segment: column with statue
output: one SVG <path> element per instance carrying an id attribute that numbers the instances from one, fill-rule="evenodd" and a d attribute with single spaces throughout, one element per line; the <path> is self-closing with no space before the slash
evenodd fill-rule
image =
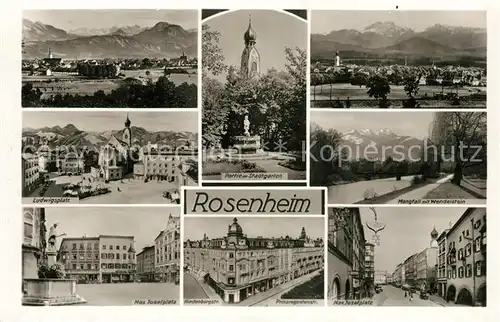
<path id="1" fill-rule="evenodd" d="M 86 303 L 86 300 L 76 293 L 76 280 L 66 278 L 64 265 L 58 257 L 57 242 L 59 237 L 66 236 L 66 233 L 60 234 L 57 231 L 58 223 L 54 223 L 51 227 L 49 231 L 47 242 L 45 244 L 45 233 L 40 236 L 43 241 L 41 244 L 43 248 L 41 251 L 45 258 L 40 261 L 38 269 L 38 279 L 25 279 L 25 291 L 23 295 L 22 304 L 29 306 L 53 306 L 79 304 Z"/>

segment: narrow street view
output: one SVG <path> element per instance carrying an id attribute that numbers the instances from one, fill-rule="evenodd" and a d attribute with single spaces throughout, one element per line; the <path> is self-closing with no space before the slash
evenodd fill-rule
<path id="1" fill-rule="evenodd" d="M 329 274 L 328 297 L 332 305 L 345 305 L 350 303 L 371 304 L 377 306 L 486 306 L 486 208 L 461 208 L 457 207 L 443 208 L 365 207 L 361 208 L 329 208 L 328 245 L 328 266 Z"/>

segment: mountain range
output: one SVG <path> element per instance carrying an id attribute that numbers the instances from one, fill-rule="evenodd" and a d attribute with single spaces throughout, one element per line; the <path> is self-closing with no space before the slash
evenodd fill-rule
<path id="1" fill-rule="evenodd" d="M 23 128 L 22 133 L 23 146 L 32 145 L 36 148 L 44 144 L 48 145 L 50 148 L 54 148 L 64 146 L 72 146 L 76 148 L 81 148 L 86 147 L 92 150 L 98 151 L 100 147 L 106 144 L 113 134 L 117 139 L 121 139 L 123 134 L 123 130 L 114 130 L 102 132 L 96 132 L 82 131 L 72 124 L 69 124 L 63 127 L 58 126 L 50 127 L 45 127 L 36 129 L 32 128 Z M 197 141 L 197 134 L 192 132 L 158 131 L 149 131 L 141 127 L 131 126 L 132 142 L 142 147 L 149 143 L 156 144 L 162 144 L 172 146 L 180 146 L 184 145 L 188 142 L 192 143 Z"/>
<path id="2" fill-rule="evenodd" d="M 404 27 L 399 26 L 392 22 L 375 22 L 362 30 L 346 29 L 332 31 L 327 34 L 311 34 L 311 57 L 316 58 L 333 58 L 335 51 L 345 51 L 379 55 L 394 54 L 414 55 L 418 56 L 439 55 L 445 56 L 454 55 L 486 57 L 487 35 L 486 29 L 480 28 L 459 27 L 436 24 L 420 32 Z"/>
<path id="3" fill-rule="evenodd" d="M 82 58 L 133 58 L 156 57 L 178 57 L 184 52 L 189 56 L 197 56 L 197 30 L 187 31 L 178 25 L 165 22 L 159 22 L 151 28 L 144 28 L 137 26 L 114 27 L 107 29 L 77 29 L 68 31 L 38 22 L 33 22 L 27 19 L 23 19 L 23 57 L 29 59 L 47 57 L 49 48 L 55 57 L 75 59 L 75 57 Z"/>
<path id="4" fill-rule="evenodd" d="M 377 158 L 382 161 L 386 159 L 390 156 L 397 161 L 404 159 L 411 159 L 415 160 L 420 158 L 422 151 L 417 147 L 422 147 L 423 140 L 410 136 L 404 136 L 396 134 L 388 129 L 380 129 L 374 131 L 370 129 L 363 129 L 361 130 L 353 130 L 343 133 L 342 137 L 343 141 L 342 145 L 350 151 L 349 159 L 372 159 Z"/>

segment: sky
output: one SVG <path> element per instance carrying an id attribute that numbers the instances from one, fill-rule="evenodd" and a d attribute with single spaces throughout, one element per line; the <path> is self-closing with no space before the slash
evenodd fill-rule
<path id="1" fill-rule="evenodd" d="M 244 47 L 244 35 L 248 28 L 249 20 L 249 15 L 251 15 L 252 29 L 257 33 L 256 43 L 256 47 L 260 54 L 260 69 L 261 73 L 265 73 L 268 69 L 273 68 L 280 70 L 285 70 L 285 47 L 289 47 L 293 48 L 298 47 L 305 50 L 307 47 L 307 26 L 306 22 L 291 14 L 273 10 L 237 10 L 214 16 L 204 21 L 212 30 L 220 32 L 219 46 L 225 58 L 225 64 L 235 66 L 240 69 L 241 61 L 241 57 Z M 214 78 L 224 81 L 225 75 L 220 75 Z"/>
<path id="2" fill-rule="evenodd" d="M 135 249 L 138 251 L 147 246 L 154 245 L 154 240 L 161 231 L 166 228 L 169 215 L 176 216 L 180 216 L 180 209 L 176 207 L 141 207 L 133 208 L 129 207 L 125 208 L 116 207 L 89 207 L 55 208 L 45 208 L 47 232 L 55 222 L 59 223 L 57 230 L 59 234 L 66 233 L 68 238 L 72 237 L 77 238 L 85 235 L 88 237 L 96 237 L 100 235 L 110 235 L 135 236 Z"/>
<path id="3" fill-rule="evenodd" d="M 103 28 L 120 27 L 138 25 L 141 27 L 151 27 L 160 22 L 166 22 L 180 25 L 185 29 L 198 28 L 198 14 L 197 10 L 102 10 L 82 10 L 29 10 L 23 11 L 23 17 L 34 22 L 38 21 L 67 31 L 82 28 L 94 29 L 95 28 Z"/>
<path id="4" fill-rule="evenodd" d="M 392 273 L 398 264 L 403 262 L 409 256 L 421 251 L 430 246 L 431 239 L 430 234 L 434 226 L 440 235 L 445 229 L 449 229 L 460 217 L 468 208 L 459 207 L 376 207 L 377 216 L 378 221 L 386 225 L 385 229 L 379 233 L 380 239 L 380 246 L 375 245 L 375 269 Z M 365 237 L 367 241 L 373 241 L 373 232 L 366 228 L 366 222 L 370 222 L 374 221 L 374 213 L 368 208 L 360 207 L 361 220 L 364 225 Z"/>
<path id="5" fill-rule="evenodd" d="M 323 10 L 321 11 L 312 11 L 311 18 L 311 33 L 325 34 L 334 30 L 349 29 L 353 29 L 361 31 L 370 25 L 376 22 L 393 22 L 397 25 L 414 29 L 416 31 L 421 31 L 433 25 L 438 24 L 454 26 L 475 27 L 486 28 L 486 11 L 384 11 L 375 11 L 361 11 Z"/>
<path id="6" fill-rule="evenodd" d="M 31 112 L 23 112 L 23 128 L 33 128 L 52 127 L 57 125 L 63 127 L 68 124 L 73 124 L 80 130 L 92 132 L 100 132 L 112 130 L 120 130 L 124 128 L 124 123 L 127 116 L 127 112 L 89 111 L 59 111 L 55 112 L 39 111 Z M 188 111 L 176 112 L 172 111 L 160 112 L 137 112 L 133 111 L 128 113 L 132 126 L 142 127 L 149 131 L 170 131 L 181 132 L 186 131 L 198 133 L 198 115 L 196 111 Z"/>
<path id="7" fill-rule="evenodd" d="M 260 217 L 248 217 L 240 216 L 237 219 L 247 237 L 284 237 L 287 235 L 294 238 L 298 238 L 301 232 L 302 227 L 305 227 L 306 233 L 311 239 L 321 238 L 325 241 L 325 220 L 320 217 L 293 217 L 272 217 L 268 218 Z M 228 226 L 233 223 L 233 217 L 184 217 L 184 240 L 201 240 L 206 232 L 208 238 L 220 238 L 226 236 L 228 231 Z"/>
<path id="8" fill-rule="evenodd" d="M 372 129 L 370 130 L 388 129 L 392 130 L 395 134 L 412 136 L 421 139 L 429 136 L 429 127 L 434 117 L 434 113 L 425 111 L 413 112 L 403 111 L 405 112 L 393 112 L 389 113 L 383 112 L 361 112 L 357 113 L 336 111 L 311 111 L 311 123 L 315 123 L 326 130 L 330 129 L 334 129 L 342 133 L 352 130 Z"/>

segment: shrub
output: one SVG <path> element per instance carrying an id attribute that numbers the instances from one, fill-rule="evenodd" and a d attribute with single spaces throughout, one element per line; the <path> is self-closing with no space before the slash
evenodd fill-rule
<path id="1" fill-rule="evenodd" d="M 412 178 L 411 183 L 411 185 L 415 185 L 423 183 L 426 181 L 425 177 L 422 175 L 416 175 Z"/>
<path id="2" fill-rule="evenodd" d="M 42 278 L 53 279 L 62 279 L 66 276 L 65 275 L 64 265 L 60 263 L 56 263 L 49 267 L 48 265 L 44 264 L 39 266 L 38 273 L 39 278 L 44 279 Z"/>

